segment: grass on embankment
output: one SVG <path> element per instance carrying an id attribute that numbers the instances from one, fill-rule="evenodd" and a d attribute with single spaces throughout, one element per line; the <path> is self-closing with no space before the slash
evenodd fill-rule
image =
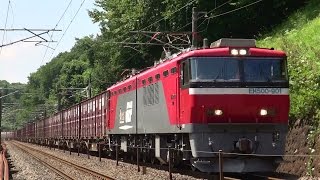
<path id="1" fill-rule="evenodd" d="M 275 28 L 273 32 L 257 41 L 258 46 L 263 47 L 272 47 L 283 50 L 287 53 L 288 59 L 288 68 L 290 80 L 291 113 L 290 111 L 291 120 L 302 119 L 309 122 L 306 122 L 311 125 L 318 125 L 318 121 L 320 118 L 320 3 L 316 0 L 311 0 L 306 6 L 289 17 L 288 20 L 281 25 Z"/>
<path id="2" fill-rule="evenodd" d="M 320 61 L 320 4 L 318 0 L 310 0 L 306 6 L 289 17 L 288 20 L 278 27 L 275 28 L 273 32 L 257 41 L 258 46 L 263 47 L 272 47 L 283 50 L 287 53 L 288 59 L 288 67 L 290 82 L 290 98 L 291 102 L 290 113 L 290 124 L 294 125 L 298 119 L 300 123 L 309 125 L 313 128 L 309 130 L 307 139 L 310 152 L 310 154 L 319 155 L 317 148 L 317 137 L 320 133 Z M 311 157 L 306 160 L 306 175 L 316 176 L 320 174 L 320 171 L 316 161 L 314 157 Z"/>

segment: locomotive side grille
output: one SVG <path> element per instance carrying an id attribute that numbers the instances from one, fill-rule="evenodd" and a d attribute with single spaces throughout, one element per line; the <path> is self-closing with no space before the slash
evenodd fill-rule
<path id="1" fill-rule="evenodd" d="M 147 90 L 146 94 L 147 92 L 146 96 L 147 104 L 145 105 L 150 105 L 151 104 L 150 99 L 150 86 L 147 86 Z"/>
<path id="2" fill-rule="evenodd" d="M 158 104 L 159 102 L 159 85 L 160 84 L 156 83 L 154 85 L 154 104 Z"/>
<path id="3" fill-rule="evenodd" d="M 144 106 L 154 105 L 155 104 L 159 104 L 159 87 L 158 83 L 155 83 L 143 88 L 143 100 Z"/>
<path id="4" fill-rule="evenodd" d="M 148 86 L 147 87 L 147 92 L 146 96 L 147 100 L 147 105 L 151 105 L 152 103 L 151 97 L 152 99 L 151 92 L 151 88 L 149 87 L 152 85 L 150 85 Z"/>
<path id="5" fill-rule="evenodd" d="M 146 107 L 147 103 L 147 89 L 146 88 L 148 87 L 143 87 L 143 103 Z"/>
<path id="6" fill-rule="evenodd" d="M 149 87 L 149 97 L 148 95 L 149 99 L 149 103 L 150 101 L 149 105 L 153 105 L 154 103 L 154 86 L 152 83 Z"/>

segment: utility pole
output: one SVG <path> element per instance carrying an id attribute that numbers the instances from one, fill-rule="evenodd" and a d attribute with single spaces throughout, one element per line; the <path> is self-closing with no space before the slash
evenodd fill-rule
<path id="1" fill-rule="evenodd" d="M 196 48 L 197 46 L 197 26 L 198 14 L 197 9 L 198 8 L 194 7 L 192 9 L 192 48 Z"/>
<path id="2" fill-rule="evenodd" d="M 197 25 L 198 27 L 197 23 L 200 14 L 204 14 L 204 17 L 207 18 L 208 18 L 207 12 L 203 11 L 197 11 L 197 9 L 198 8 L 194 7 L 192 9 L 192 48 L 197 48 L 198 46 L 198 40 L 199 36 L 198 38 Z"/>
<path id="3" fill-rule="evenodd" d="M 91 98 L 92 96 L 92 91 L 91 78 L 91 73 L 90 71 L 89 79 L 88 88 L 87 86 L 88 90 L 87 89 L 88 92 L 88 98 Z"/>

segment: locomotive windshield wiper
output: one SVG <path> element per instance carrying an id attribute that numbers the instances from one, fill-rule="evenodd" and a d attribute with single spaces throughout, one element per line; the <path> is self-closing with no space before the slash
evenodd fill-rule
<path id="1" fill-rule="evenodd" d="M 219 72 L 218 74 L 217 72 L 217 74 L 213 80 L 211 81 L 213 82 L 217 82 L 217 80 L 220 75 L 222 71 L 222 68 Z"/>
<path id="2" fill-rule="evenodd" d="M 268 75 L 266 78 L 267 82 L 272 82 L 272 77 L 268 77 Z"/>

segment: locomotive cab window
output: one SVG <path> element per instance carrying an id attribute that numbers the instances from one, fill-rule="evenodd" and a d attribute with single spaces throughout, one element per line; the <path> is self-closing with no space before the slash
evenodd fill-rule
<path id="1" fill-rule="evenodd" d="M 200 58 L 193 58 L 190 60 L 191 68 L 191 80 L 194 82 L 200 81 L 205 82 L 217 82 L 236 81 L 240 81 L 240 65 L 239 60 L 230 58 L 210 57 L 202 57 Z"/>
<path id="2" fill-rule="evenodd" d="M 251 86 L 260 85 L 258 86 L 270 85 L 279 86 L 279 83 L 283 85 L 288 82 L 287 72 L 286 65 L 286 59 L 278 57 L 279 58 L 271 57 L 243 57 L 240 59 L 236 57 L 193 57 L 189 62 L 185 62 L 182 64 L 181 75 L 183 82 L 181 83 L 186 84 L 189 77 L 187 71 L 188 73 L 187 63 L 190 63 L 190 81 L 193 83 L 201 82 L 199 83 L 209 83 L 229 85 L 235 85 L 235 83 L 242 86 Z"/>
<path id="3" fill-rule="evenodd" d="M 288 77 L 287 76 L 286 61 L 285 59 L 275 58 L 256 58 L 252 59 L 247 59 L 243 61 L 244 67 L 244 81 L 249 82 L 272 82 L 283 81 L 287 81 Z"/>
<path id="4" fill-rule="evenodd" d="M 181 83 L 182 87 L 185 87 L 189 85 L 190 78 L 189 65 L 189 60 L 182 62 L 182 64 L 180 66 L 180 71 L 181 69 L 180 73 Z"/>

